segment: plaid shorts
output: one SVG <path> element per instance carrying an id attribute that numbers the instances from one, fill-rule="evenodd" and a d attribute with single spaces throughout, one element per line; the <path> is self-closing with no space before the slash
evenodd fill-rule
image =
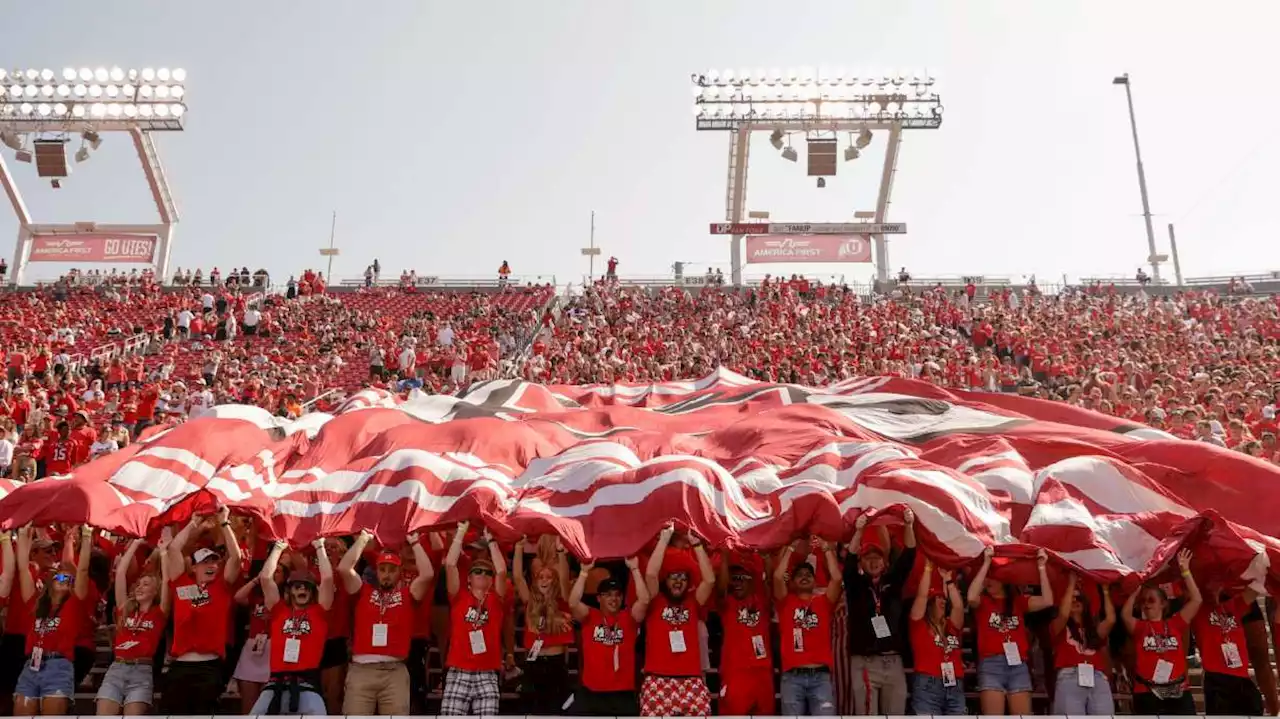
<path id="1" fill-rule="evenodd" d="M 450 668 L 446 675 L 440 712 L 441 716 L 495 715 L 499 713 L 500 690 L 498 673 L 494 671 L 467 671 Z"/>
<path id="2" fill-rule="evenodd" d="M 702 677 L 670 677 L 649 675 L 645 677 L 642 685 L 640 697 L 641 716 L 710 716 L 710 695 Z M 442 710 L 441 715 L 447 714 Z"/>

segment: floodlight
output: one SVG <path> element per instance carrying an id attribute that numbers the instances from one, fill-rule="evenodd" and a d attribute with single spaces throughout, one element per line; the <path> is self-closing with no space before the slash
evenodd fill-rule
<path id="1" fill-rule="evenodd" d="M 15 152 L 15 161 L 26 163 L 31 163 L 33 159 L 32 153 L 25 149 Z"/>
<path id="2" fill-rule="evenodd" d="M 86 106 L 82 104 L 77 104 L 71 108 L 73 117 L 80 118 L 85 117 L 87 113 Z"/>
<path id="3" fill-rule="evenodd" d="M 872 138 L 872 134 L 870 130 L 864 127 L 860 132 L 856 141 L 856 145 L 859 149 L 863 149 L 870 145 Z"/>
<path id="4" fill-rule="evenodd" d="M 798 161 L 798 155 L 794 148 L 788 145 L 781 153 L 782 158 L 794 162 Z"/>
<path id="5" fill-rule="evenodd" d="M 172 70 L 171 77 L 174 82 L 181 83 L 185 81 L 186 75 L 186 71 L 181 68 L 177 68 Z"/>
<path id="6" fill-rule="evenodd" d="M 114 82 L 120 82 L 124 79 L 125 75 L 122 69 L 118 67 L 114 67 L 110 70 L 109 75 L 110 79 Z"/>
<path id="7" fill-rule="evenodd" d="M 68 110 L 68 106 L 63 103 L 56 103 L 53 108 L 54 114 L 61 116 L 65 116 Z"/>
<path id="8" fill-rule="evenodd" d="M 37 114 L 43 117 L 46 117 L 52 113 L 52 107 L 46 103 L 42 103 L 37 106 Z"/>
<path id="9" fill-rule="evenodd" d="M 34 69 L 28 69 L 26 72 L 26 78 L 31 81 L 36 80 L 39 76 L 39 72 Z"/>
<path id="10" fill-rule="evenodd" d="M 16 99 L 22 96 L 22 87 L 18 85 L 14 85 L 10 87 L 9 93 L 12 98 Z"/>
<path id="11" fill-rule="evenodd" d="M 150 82 L 154 81 L 155 77 L 155 70 L 151 68 L 144 68 L 141 73 L 142 80 L 146 82 Z"/>
<path id="12" fill-rule="evenodd" d="M 73 68 L 64 68 L 62 74 L 63 80 L 70 82 L 75 80 L 77 76 L 76 70 Z M 1 72 L 0 76 L 2 76 Z"/>
<path id="13" fill-rule="evenodd" d="M 0 132 L 0 143 L 1 143 L 14 150 L 21 150 L 23 147 L 22 138 L 18 134 L 10 132 Z"/>
<path id="14" fill-rule="evenodd" d="M 54 72 L 50 69 L 46 68 L 41 71 L 40 75 L 41 79 L 47 82 L 52 81 L 54 77 Z"/>
<path id="15" fill-rule="evenodd" d="M 65 84 L 61 84 L 57 86 L 56 91 L 59 97 L 68 97 L 71 93 L 71 87 Z"/>
<path id="16" fill-rule="evenodd" d="M 77 163 L 82 163 L 88 160 L 90 156 L 89 151 L 87 147 L 82 146 L 75 155 L 75 159 Z"/>
<path id="17" fill-rule="evenodd" d="M 170 114 L 174 117 L 182 117 L 185 113 L 186 109 L 185 105 L 178 103 L 174 103 L 170 105 Z"/>
<path id="18" fill-rule="evenodd" d="M 24 115 L 31 115 L 34 109 L 33 105 L 30 103 L 24 103 L 19 106 L 19 112 Z"/>
<path id="19" fill-rule="evenodd" d="M 169 106 L 164 104 L 157 104 L 154 108 L 155 116 L 162 117 L 167 117 L 169 114 Z"/>
<path id="20" fill-rule="evenodd" d="M 132 118 L 137 116 L 138 112 L 137 106 L 130 104 L 126 104 L 124 107 L 124 113 L 126 117 Z"/>
<path id="21" fill-rule="evenodd" d="M 168 68 L 161 68 L 156 72 L 157 79 L 163 82 L 167 82 L 170 76 L 170 72 Z"/>
<path id="22" fill-rule="evenodd" d="M 88 90 L 87 86 L 83 84 L 76 84 L 73 89 L 73 93 L 78 97 L 83 97 L 87 94 Z"/>
<path id="23" fill-rule="evenodd" d="M 857 159 L 860 155 L 860 151 L 855 146 L 851 145 L 844 150 L 844 157 L 845 161 L 851 161 Z"/>
<path id="24" fill-rule="evenodd" d="M 80 80 L 84 82 L 90 82 L 93 78 L 93 73 L 91 69 L 87 68 L 81 68 L 78 75 Z"/>
<path id="25" fill-rule="evenodd" d="M 99 83 L 106 83 L 109 79 L 109 73 L 107 69 L 99 66 L 94 72 L 94 79 Z"/>
<path id="26" fill-rule="evenodd" d="M 122 86 L 122 94 L 126 97 L 134 97 L 137 89 L 134 85 L 130 84 L 126 84 Z"/>
<path id="27" fill-rule="evenodd" d="M 106 113 L 106 106 L 102 103 L 92 103 L 90 110 L 90 114 L 92 117 L 99 118 L 105 117 Z"/>
<path id="28" fill-rule="evenodd" d="M 103 90 L 101 86 L 97 84 L 93 84 L 88 87 L 90 97 L 98 98 L 103 94 Z"/>
<path id="29" fill-rule="evenodd" d="M 107 96 L 113 98 L 118 96 L 120 91 L 118 86 L 113 84 L 105 85 L 104 91 Z"/>
<path id="30" fill-rule="evenodd" d="M 782 149 L 783 145 L 783 132 L 780 130 L 774 130 L 770 137 L 770 142 L 775 149 Z"/>
<path id="31" fill-rule="evenodd" d="M 119 117 L 122 113 L 121 107 L 119 103 L 110 103 L 107 107 L 108 116 L 115 117 Z"/>
<path id="32" fill-rule="evenodd" d="M 144 98 L 148 98 L 152 97 L 154 91 L 151 85 L 144 85 L 138 88 L 138 96 Z"/>
<path id="33" fill-rule="evenodd" d="M 145 104 L 138 106 L 139 116 L 146 117 L 151 117 L 153 114 L 153 106 L 149 104 Z"/>
<path id="34" fill-rule="evenodd" d="M 735 77 L 735 72 L 731 69 L 726 69 L 722 76 L 723 81 L 728 84 L 733 84 Z"/>
<path id="35" fill-rule="evenodd" d="M 24 88 L 23 93 L 26 97 L 30 98 L 34 98 L 38 93 L 38 87 L 35 85 L 26 85 Z"/>
<path id="36" fill-rule="evenodd" d="M 158 85 L 155 90 L 155 96 L 160 99 L 167 99 L 169 95 L 169 86 L 165 85 Z"/>
<path id="37" fill-rule="evenodd" d="M 54 86 L 50 85 L 45 85 L 40 87 L 40 94 L 45 97 L 52 97 L 55 90 Z"/>

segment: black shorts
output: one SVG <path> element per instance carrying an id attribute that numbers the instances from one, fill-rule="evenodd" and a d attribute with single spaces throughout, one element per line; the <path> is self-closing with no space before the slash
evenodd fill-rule
<path id="1" fill-rule="evenodd" d="M 333 637 L 326 640 L 321 660 L 320 666 L 321 670 L 344 666 L 349 663 L 348 642 L 346 638 L 342 637 Z"/>
<path id="2" fill-rule="evenodd" d="M 96 650 L 77 646 L 74 650 L 73 666 L 75 685 L 79 687 L 92 669 L 96 660 Z"/>
<path id="3" fill-rule="evenodd" d="M 569 708 L 569 712 L 574 715 L 587 716 L 599 716 L 632 717 L 639 715 L 639 705 L 636 692 L 632 691 L 610 692 L 596 692 L 580 686 L 574 695 L 574 702 Z"/>
<path id="4" fill-rule="evenodd" d="M 26 659 L 25 647 L 26 643 L 26 635 L 14 634 L 4 634 L 0 641 L 0 692 L 5 696 L 13 695 L 17 681 L 24 667 Z"/>
<path id="5" fill-rule="evenodd" d="M 1258 687 L 1250 678 L 1205 671 L 1203 677 L 1203 685 L 1206 715 L 1226 715 L 1259 716 L 1263 715 L 1263 702 Z"/>

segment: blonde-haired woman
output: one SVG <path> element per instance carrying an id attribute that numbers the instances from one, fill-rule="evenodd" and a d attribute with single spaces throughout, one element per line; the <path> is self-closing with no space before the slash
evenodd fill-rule
<path id="1" fill-rule="evenodd" d="M 96 698 L 98 715 L 117 716 L 123 714 L 129 716 L 148 714 L 153 703 L 154 687 L 153 662 L 164 636 L 169 610 L 169 593 L 162 591 L 168 580 L 163 576 L 164 562 L 159 562 L 160 572 L 143 570 L 130 589 L 128 576 L 144 540 L 135 539 L 118 562 L 115 571 L 114 588 L 116 607 L 116 628 L 113 644 L 114 660 L 104 677 Z"/>
<path id="2" fill-rule="evenodd" d="M 546 716 L 560 713 L 564 702 L 572 692 L 569 682 L 566 650 L 576 641 L 569 607 L 562 582 L 569 572 L 567 556 L 563 549 L 556 545 L 554 560 L 541 551 L 532 586 L 526 581 L 524 565 L 525 544 L 523 540 L 516 543 L 513 581 L 525 611 L 524 647 L 526 651 L 525 666 L 529 686 L 533 687 L 531 714 Z M 539 541 L 539 550 L 545 543 Z"/>

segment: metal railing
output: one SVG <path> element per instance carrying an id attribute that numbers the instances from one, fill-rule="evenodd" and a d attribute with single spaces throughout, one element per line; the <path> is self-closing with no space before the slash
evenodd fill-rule
<path id="1" fill-rule="evenodd" d="M 399 276 L 393 277 L 381 276 L 374 281 L 362 277 L 340 279 L 336 287 L 359 288 L 368 286 L 382 288 L 414 287 L 420 289 L 471 289 L 475 288 L 494 289 L 506 288 L 519 289 L 529 285 L 540 286 L 547 285 L 556 286 L 556 275 L 512 275 L 504 279 L 493 275 L 476 276 L 472 275 L 438 276 L 434 275 L 425 276 L 419 275 L 413 283 L 403 282 Z"/>

